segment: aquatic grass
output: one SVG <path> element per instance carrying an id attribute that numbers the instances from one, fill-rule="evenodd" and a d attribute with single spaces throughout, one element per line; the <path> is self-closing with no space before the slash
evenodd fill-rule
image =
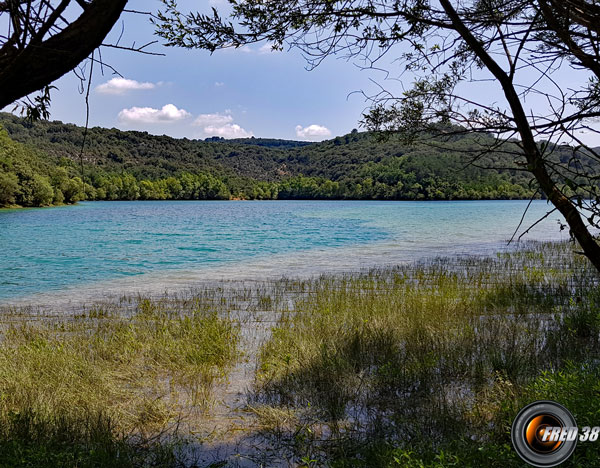
<path id="1" fill-rule="evenodd" d="M 179 454 L 181 443 L 175 440 L 168 442 L 129 436 L 116 430 L 112 421 L 103 415 L 80 417 L 74 419 L 59 415 L 45 418 L 28 410 L 22 413 L 12 413 L 2 420 L 0 436 L 0 467 L 12 468 L 17 467 L 45 468 L 68 467 L 93 468 L 102 467 L 121 468 L 142 467 L 173 468 L 181 466 Z"/>
<path id="2" fill-rule="evenodd" d="M 162 452 L 165 447 L 157 442 L 167 436 L 168 444 L 176 441 L 181 426 L 196 427 L 210 408 L 214 385 L 225 377 L 228 369 L 238 357 L 239 327 L 226 316 L 208 308 L 194 307 L 183 310 L 166 301 L 155 302 L 144 299 L 137 303 L 135 310 L 121 315 L 96 308 L 76 316 L 44 318 L 36 317 L 18 322 L 9 312 L 0 339 L 0 447 L 28 450 L 30 440 L 40 440 L 39 448 L 65 457 L 63 444 L 69 453 L 89 446 L 94 453 L 102 446 L 116 454 L 134 452 L 147 445 L 149 454 Z M 59 445 L 55 439 L 64 433 L 65 439 Z M 120 446 L 129 447 L 124 453 Z"/>
<path id="3" fill-rule="evenodd" d="M 122 319 L 114 318 L 92 321 L 84 317 L 46 323 L 11 325 L 3 332 L 0 353 L 0 409 L 2 413 L 28 408 L 40 413 L 59 410 L 65 414 L 85 408 L 93 412 L 111 411 L 122 427 L 142 429 L 151 421 L 167 419 L 169 414 L 162 402 L 166 399 L 175 405 L 178 392 L 185 392 L 194 404 L 206 405 L 209 401 L 210 389 L 216 378 L 222 377 L 227 367 L 236 357 L 237 328 L 229 321 L 218 317 L 216 313 L 204 313 L 194 310 L 187 314 L 154 310 L 151 301 L 142 301 L 137 312 L 129 318 Z"/>
<path id="4" fill-rule="evenodd" d="M 305 283 L 290 312 L 284 314 L 260 352 L 255 398 L 263 404 L 299 414 L 299 425 L 307 424 L 330 435 L 319 442 L 329 455 L 344 446 L 340 439 L 350 439 L 357 445 L 383 440 L 401 445 L 426 443 L 431 451 L 449 441 L 492 434 L 500 428 L 499 408 L 509 396 L 508 388 L 516 395 L 543 371 L 560 369 L 573 359 L 588 359 L 597 353 L 600 328 L 598 313 L 597 274 L 566 244 L 527 243 L 523 249 L 485 258 L 470 257 L 440 259 L 388 269 L 376 269 L 360 274 L 319 278 Z"/>
<path id="5" fill-rule="evenodd" d="M 307 279 L 287 278 L 271 281 L 222 282 L 198 286 L 178 295 L 126 296 L 64 315 L 44 309 L 5 309 L 0 316 L 0 453 L 11 453 L 14 466 L 44 466 L 31 460 L 68 460 L 62 466 L 193 466 L 193 461 L 181 461 L 182 453 L 209 450 L 212 436 L 219 450 L 238 450 L 237 442 L 247 441 L 246 455 L 284 460 L 299 466 L 520 466 L 507 440 L 507 429 L 518 408 L 530 398 L 546 395 L 571 403 L 567 396 L 581 382 L 592 382 L 597 372 L 592 359 L 600 350 L 600 293 L 597 274 L 567 244 L 530 243 L 514 250 L 487 257 L 464 256 L 426 260 L 412 264 Z M 236 392 L 233 401 L 251 382 L 253 365 L 257 370 L 244 412 L 228 413 L 226 391 Z M 222 436 L 236 441 L 229 449 Z M 574 407 L 583 414 L 584 400 Z M 15 462 L 22 453 L 29 462 Z"/>

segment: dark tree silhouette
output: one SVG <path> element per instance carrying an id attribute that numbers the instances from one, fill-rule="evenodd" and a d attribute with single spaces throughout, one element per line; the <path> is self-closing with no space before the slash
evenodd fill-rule
<path id="1" fill-rule="evenodd" d="M 119 18 L 128 0 L 0 0 L 0 20 L 6 30 L 0 33 L 0 108 L 12 103 L 36 91 L 46 88 L 46 96 L 42 96 L 38 102 L 43 106 L 47 103 L 48 86 L 54 81 L 73 69 L 90 55 L 102 42 Z"/>

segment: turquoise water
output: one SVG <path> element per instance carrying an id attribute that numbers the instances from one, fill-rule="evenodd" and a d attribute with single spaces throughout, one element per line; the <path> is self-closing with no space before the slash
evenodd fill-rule
<path id="1" fill-rule="evenodd" d="M 502 247 L 517 226 L 528 202 L 522 201 L 431 202 L 295 201 L 258 202 L 191 202 L 158 201 L 154 202 L 90 202 L 60 208 L 0 211 L 0 303 L 46 293 L 60 294 L 88 289 L 94 293 L 151 288 L 183 287 L 201 279 L 235 278 L 254 278 L 284 274 L 288 276 L 352 269 L 368 266 L 396 263 L 426 256 L 459 253 L 479 253 Z M 560 237 L 557 221 L 557 214 L 537 227 L 527 238 L 552 239 Z M 549 208 L 544 201 L 533 202 L 524 227 L 546 213 Z"/>

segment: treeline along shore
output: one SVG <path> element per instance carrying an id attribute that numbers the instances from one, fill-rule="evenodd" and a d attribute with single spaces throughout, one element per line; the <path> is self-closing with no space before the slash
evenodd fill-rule
<path id="1" fill-rule="evenodd" d="M 319 143 L 257 138 L 230 140 L 211 138 L 204 140 L 178 139 L 139 132 L 99 128 L 90 128 L 84 140 L 84 128 L 55 121 L 29 122 L 4 112 L 0 117 L 0 207 L 22 206 L 26 207 L 68 204 L 83 200 L 140 200 L 315 199 L 412 200 L 524 199 L 536 195 L 536 186 L 511 153 L 511 143 L 478 158 L 476 164 L 469 164 L 491 140 L 492 136 L 464 133 L 441 138 L 424 135 L 410 146 L 395 136 L 382 141 L 372 134 L 353 130 L 350 134 Z M 555 150 L 554 157 L 568 163 L 574 150 L 566 145 Z"/>

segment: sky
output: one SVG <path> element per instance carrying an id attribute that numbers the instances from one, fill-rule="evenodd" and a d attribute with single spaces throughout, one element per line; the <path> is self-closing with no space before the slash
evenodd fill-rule
<path id="1" fill-rule="evenodd" d="M 368 107 L 364 95 L 374 95 L 382 86 L 398 95 L 412 83 L 407 78 L 404 82 L 387 79 L 382 71 L 361 69 L 357 64 L 339 57 L 329 57 L 316 69 L 308 71 L 306 61 L 298 50 L 272 52 L 268 44 L 259 44 L 209 53 L 205 51 L 163 47 L 161 39 L 154 35 L 154 27 L 147 16 L 125 12 L 105 42 L 127 46 L 144 44 L 154 40 L 160 41 L 146 49 L 165 56 L 155 56 L 102 47 L 102 59 L 106 67 L 95 65 L 91 84 L 89 125 L 126 130 L 142 130 L 153 134 L 200 139 L 215 136 L 227 138 L 256 137 L 319 141 L 348 133 L 359 126 L 359 120 Z M 86 103 L 80 80 L 75 73 L 70 73 L 53 84 L 59 89 L 52 91 L 51 119 L 81 125 L 86 122 Z M 503 95 L 493 81 L 475 86 L 469 83 L 463 90 L 468 96 L 493 105 L 505 106 Z M 227 12 L 227 0 L 179 0 L 178 4 L 182 10 L 207 12 L 213 7 Z M 130 0 L 127 9 L 156 12 L 163 5 L 157 0 Z M 392 77 L 399 76 L 399 63 L 392 60 L 401 52 L 395 49 L 384 66 Z M 596 135 L 592 144 L 600 146 L 600 136 Z M 570 75 L 565 75 L 565 83 L 573 84 Z"/>
<path id="2" fill-rule="evenodd" d="M 366 106 L 364 97 L 354 92 L 373 88 L 372 78 L 377 78 L 377 73 L 362 71 L 354 64 L 342 59 L 332 58 L 313 71 L 306 71 L 306 62 L 298 51 L 272 52 L 268 44 L 260 44 L 236 50 L 217 51 L 213 54 L 204 51 L 169 48 L 157 44 L 147 49 L 166 56 L 152 56 L 102 47 L 102 60 L 118 71 L 119 76 L 105 66 L 103 71 L 95 64 L 91 88 L 89 125 L 140 131 L 194 139 L 215 136 L 230 138 L 255 136 L 259 137 L 317 141 L 348 133 L 356 127 Z M 73 72 L 54 83 L 59 89 L 52 92 L 51 119 L 83 125 L 86 118 L 85 94 L 80 93 L 80 82 Z M 145 16 L 125 13 L 105 42 L 114 44 L 124 27 L 120 45 L 140 45 L 160 38 L 153 35 L 154 28 Z M 131 0 L 126 8 L 147 11 L 155 11 L 162 5 L 156 0 Z M 221 0 L 188 2 L 201 11 L 215 5 L 221 7 L 226 3 Z M 187 2 L 179 2 L 184 8 Z"/>

